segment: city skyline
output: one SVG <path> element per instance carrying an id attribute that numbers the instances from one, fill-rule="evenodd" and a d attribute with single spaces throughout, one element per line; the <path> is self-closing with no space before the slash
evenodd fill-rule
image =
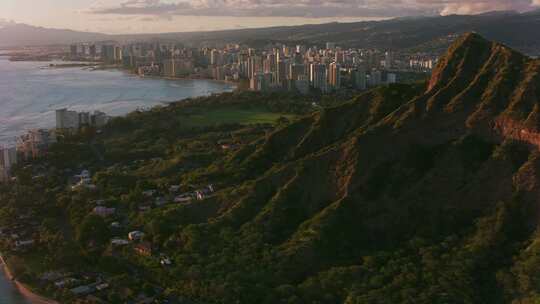
<path id="1" fill-rule="evenodd" d="M 226 29 L 234 29 L 334 22 L 348 22 L 368 20 L 381 20 L 396 17 L 459 14 L 476 14 L 490 11 L 511 10 L 522 12 L 540 8 L 540 0 L 485 0 L 481 1 L 459 0 L 442 1 L 438 0 L 367 1 L 351 0 L 307 0 L 294 2 L 281 0 L 262 1 L 248 0 L 224 0 L 220 1 L 200 0 L 114 0 L 105 1 L 63 0 L 44 0 L 37 3 L 27 0 L 4 0 L 0 12 L 0 27 L 11 22 L 23 23 L 38 26 L 113 34 L 206 31 Z"/>

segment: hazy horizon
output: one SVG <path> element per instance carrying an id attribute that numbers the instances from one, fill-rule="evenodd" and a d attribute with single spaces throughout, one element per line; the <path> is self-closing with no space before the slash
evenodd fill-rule
<path id="1" fill-rule="evenodd" d="M 395 1 L 385 0 L 381 1 L 369 0 L 306 0 L 298 1 L 274 0 L 111 0 L 105 1 L 67 0 L 45 0 L 37 2 L 28 0 L 4 0 L 0 8 L 0 23 L 13 22 L 49 28 L 63 29 L 110 34 L 154 33 L 206 31 L 308 24 L 316 24 L 332 22 L 348 22 L 387 19 L 397 17 L 458 14 L 476 14 L 490 11 L 511 10 L 522 12 L 539 8 L 540 0 L 484 0 L 480 1 L 462 0 L 411 0 Z"/>

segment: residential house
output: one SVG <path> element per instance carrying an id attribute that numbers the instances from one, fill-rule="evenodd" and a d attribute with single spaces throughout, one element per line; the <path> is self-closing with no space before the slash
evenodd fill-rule
<path id="1" fill-rule="evenodd" d="M 139 231 L 133 231 L 128 233 L 128 239 L 132 241 L 139 241 L 143 238 L 145 234 L 143 232 Z"/>
<path id="2" fill-rule="evenodd" d="M 101 206 L 98 206 L 93 209 L 93 213 L 99 216 L 103 217 L 107 217 L 113 215 L 116 211 L 116 209 L 114 208 L 109 208 Z"/>
<path id="3" fill-rule="evenodd" d="M 152 255 L 152 247 L 150 243 L 146 242 L 144 242 L 137 244 L 134 248 L 134 249 L 138 254 L 143 256 L 147 256 L 147 257 Z"/>
<path id="4" fill-rule="evenodd" d="M 184 194 L 177 196 L 174 198 L 174 202 L 177 203 L 184 203 L 189 202 L 193 199 L 191 195 L 189 194 Z"/>
<path id="5" fill-rule="evenodd" d="M 111 245 L 114 247 L 118 247 L 128 245 L 130 242 L 128 240 L 119 238 L 114 238 L 112 239 L 111 240 Z"/>

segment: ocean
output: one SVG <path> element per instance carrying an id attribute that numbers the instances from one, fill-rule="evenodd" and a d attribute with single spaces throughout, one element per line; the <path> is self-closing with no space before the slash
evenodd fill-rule
<path id="1" fill-rule="evenodd" d="M 0 56 L 0 146 L 13 144 L 16 137 L 26 130 L 37 128 L 51 128 L 55 126 L 55 109 L 66 108 L 79 111 L 90 111 L 99 110 L 113 116 L 125 114 L 138 108 L 146 108 L 186 98 L 206 95 L 234 90 L 234 86 L 228 84 L 206 80 L 170 80 L 151 78 L 142 78 L 117 70 L 106 70 L 92 71 L 81 68 L 42 68 L 51 63 L 45 62 L 11 62 L 5 57 Z M 12 282 L 0 271 L 0 304 L 36 304 L 24 298 Z"/>
<path id="2" fill-rule="evenodd" d="M 13 282 L 8 279 L 4 271 L 3 267 L 0 263 L 0 304 L 38 304 L 26 299 L 19 291 Z"/>
<path id="3" fill-rule="evenodd" d="M 146 108 L 187 98 L 234 90 L 234 85 L 208 80 L 171 80 L 152 78 L 143 78 L 118 70 L 99 70 L 93 71 L 81 68 L 42 68 L 48 66 L 51 62 L 11 62 L 5 57 L 0 56 L 0 144 L 13 143 L 16 136 L 29 129 L 38 128 L 50 128 L 55 126 L 55 109 L 66 108 L 79 111 L 90 111 L 99 110 L 113 116 L 125 114 L 138 108 Z"/>

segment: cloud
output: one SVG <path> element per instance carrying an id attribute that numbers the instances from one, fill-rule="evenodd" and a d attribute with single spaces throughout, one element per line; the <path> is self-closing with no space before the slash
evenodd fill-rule
<path id="1" fill-rule="evenodd" d="M 12 25 L 16 24 L 15 23 L 14 21 L 0 18 L 0 28 L 2 28 Z"/>
<path id="2" fill-rule="evenodd" d="M 459 14 L 474 14 L 492 11 L 525 11 L 533 9 L 534 2 L 540 0 L 478 0 L 474 1 L 468 0 L 419 0 L 419 4 L 425 4 L 435 6 L 440 6 L 440 15 Z"/>
<path id="3" fill-rule="evenodd" d="M 540 0 L 403 0 L 298 0 L 294 1 L 288 0 L 183 0 L 127 0 L 116 5 L 106 5 L 99 2 L 88 11 L 93 14 L 142 15 L 165 17 L 178 16 L 227 16 L 250 17 L 305 17 L 314 18 L 337 17 L 395 17 L 416 15 L 455 14 L 472 14 L 498 10 L 507 10 L 526 11 L 540 5 Z"/>

